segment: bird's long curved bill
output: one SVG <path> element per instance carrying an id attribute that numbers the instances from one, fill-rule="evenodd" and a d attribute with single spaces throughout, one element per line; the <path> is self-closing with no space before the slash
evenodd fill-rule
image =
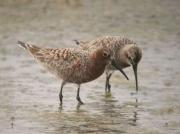
<path id="1" fill-rule="evenodd" d="M 138 82 L 137 69 L 137 64 L 135 64 L 131 67 L 133 67 L 134 75 L 135 75 L 136 87 L 136 92 L 138 92 Z"/>
<path id="2" fill-rule="evenodd" d="M 113 66 L 117 69 L 124 75 L 127 80 L 129 80 L 128 76 L 126 74 L 121 68 L 117 66 L 114 60 L 111 61 L 111 62 Z"/>

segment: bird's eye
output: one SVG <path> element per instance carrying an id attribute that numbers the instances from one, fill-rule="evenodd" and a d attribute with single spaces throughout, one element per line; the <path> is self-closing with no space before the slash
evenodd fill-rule
<path id="1" fill-rule="evenodd" d="M 132 61 L 132 58 L 129 56 L 127 56 L 128 60 L 131 61 Z"/>
<path id="2" fill-rule="evenodd" d="M 104 52 L 103 55 L 104 57 L 108 57 L 110 55 L 108 53 Z"/>
<path id="3" fill-rule="evenodd" d="M 128 57 L 129 60 L 132 65 L 136 64 L 135 63 L 134 60 L 130 57 Z"/>

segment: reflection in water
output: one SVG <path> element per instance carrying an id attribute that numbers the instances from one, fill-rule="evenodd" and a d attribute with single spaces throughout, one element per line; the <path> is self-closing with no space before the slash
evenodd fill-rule
<path id="1" fill-rule="evenodd" d="M 15 127 L 14 126 L 14 123 L 15 117 L 11 117 L 11 128 Z"/>
<path id="2" fill-rule="evenodd" d="M 78 103 L 76 107 L 77 112 L 81 111 L 80 110 L 80 107 L 83 105 Z"/>
<path id="3" fill-rule="evenodd" d="M 61 105 L 58 107 L 58 111 L 61 113 L 63 109 L 63 105 Z"/>
<path id="4" fill-rule="evenodd" d="M 111 115 L 111 117 L 117 117 L 117 115 L 124 120 L 128 120 L 131 122 L 127 123 L 133 126 L 136 126 L 137 125 L 138 115 L 138 98 L 135 98 L 135 101 L 129 104 L 130 103 L 128 103 L 124 105 L 119 106 L 119 104 L 117 107 L 116 102 L 117 101 L 113 100 L 113 96 L 110 100 L 106 99 L 108 100 L 105 100 L 105 104 L 106 104 L 104 107 L 104 114 Z M 128 111 L 124 111 L 125 108 L 126 110 L 126 107 L 130 107 L 133 106 L 132 109 L 128 109 Z M 121 120 L 119 122 L 115 122 L 120 124 L 122 123 Z M 129 116 L 132 115 L 133 113 L 132 119 L 128 119 L 132 117 Z M 109 99 L 109 96 L 108 97 Z"/>
<path id="5" fill-rule="evenodd" d="M 137 111 L 138 105 L 138 98 L 134 98 L 136 99 L 136 103 L 135 108 L 136 108 L 134 112 L 134 121 L 136 124 L 137 119 L 138 119 L 137 115 L 138 115 Z"/>
<path id="6" fill-rule="evenodd" d="M 88 103 L 84 105 L 77 105 L 73 111 L 73 109 L 69 110 L 65 109 L 67 108 L 66 106 L 62 107 L 59 107 L 59 113 L 48 113 L 44 115 L 45 119 L 43 119 L 43 122 L 47 122 L 46 120 L 52 124 L 58 124 L 52 127 L 56 130 L 56 132 L 70 133 L 71 131 L 79 133 L 95 133 L 102 132 L 107 133 L 111 132 L 118 133 L 126 133 L 129 127 L 137 126 L 138 114 L 138 100 L 136 97 L 134 102 L 124 104 L 126 103 L 119 104 L 119 100 L 115 100 L 117 99 L 113 95 L 109 96 L 104 95 L 106 96 L 100 96 L 102 97 L 100 101 L 98 102 L 92 103 Z M 133 113 L 133 118 L 131 119 L 132 115 Z"/>
<path id="7" fill-rule="evenodd" d="M 112 97 L 112 96 L 111 92 L 105 92 L 105 97 L 108 98 Z"/>
<path id="8" fill-rule="evenodd" d="M 133 112 L 133 116 L 132 123 L 133 121 L 132 125 L 135 126 L 137 125 L 138 115 L 138 111 L 137 113 L 138 109 L 138 98 L 135 98 L 135 103 L 134 108 L 135 108 Z"/>

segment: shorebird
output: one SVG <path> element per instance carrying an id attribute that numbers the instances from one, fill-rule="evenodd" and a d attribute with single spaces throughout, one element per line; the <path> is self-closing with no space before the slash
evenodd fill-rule
<path id="1" fill-rule="evenodd" d="M 136 92 L 138 92 L 138 81 L 137 70 L 138 64 L 142 57 L 142 50 L 137 46 L 135 42 L 127 38 L 122 38 L 118 36 L 105 36 L 107 37 L 102 37 L 89 41 L 83 41 L 73 40 L 84 50 L 93 50 L 100 46 L 109 48 L 112 54 L 113 59 L 115 59 L 111 63 L 106 66 L 106 78 L 105 91 L 108 92 L 106 91 L 110 92 L 111 90 L 111 86 L 109 82 L 111 77 L 113 73 L 117 68 L 120 69 L 121 69 L 132 66 L 134 72 L 136 84 Z M 112 63 L 113 63 L 115 65 L 112 65 Z M 113 62 L 116 62 L 114 63 Z"/>
<path id="2" fill-rule="evenodd" d="M 80 50 L 82 49 L 64 48 L 59 49 L 47 48 L 41 48 L 18 40 L 18 44 L 26 50 L 40 63 L 49 71 L 55 74 L 58 78 L 62 79 L 61 87 L 60 90 L 59 95 L 60 105 L 62 105 L 62 101 L 63 97 L 62 92 L 63 88 L 66 83 L 73 83 L 77 84 L 78 87 L 77 94 L 76 98 L 79 103 L 79 104 L 83 104 L 80 97 L 80 85 L 83 83 L 89 82 L 99 77 L 104 72 L 105 68 L 105 66 L 110 63 L 109 62 L 113 61 L 113 66 L 115 63 L 112 59 L 111 61 L 110 51 L 108 48 L 104 47 L 99 47 L 95 50 L 90 52 L 91 51 Z"/>

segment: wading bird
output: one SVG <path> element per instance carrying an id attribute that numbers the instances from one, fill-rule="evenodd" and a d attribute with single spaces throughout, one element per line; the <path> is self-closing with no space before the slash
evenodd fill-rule
<path id="1" fill-rule="evenodd" d="M 93 51 L 98 47 L 106 47 L 111 51 L 113 59 L 114 59 L 111 63 L 106 66 L 106 78 L 105 91 L 108 92 L 106 91 L 110 92 L 111 86 L 109 82 L 111 77 L 113 73 L 117 68 L 120 69 L 121 69 L 132 66 L 134 72 L 136 84 L 136 92 L 138 92 L 138 81 L 137 70 L 138 64 L 142 57 L 142 50 L 137 46 L 135 42 L 126 38 L 122 38 L 118 36 L 105 36 L 107 37 L 102 37 L 89 41 L 83 41 L 73 40 L 77 43 L 76 44 L 80 45 L 81 49 L 90 51 L 93 50 Z M 114 64 L 113 66 L 112 63 Z M 114 63 L 112 62 L 116 62 Z"/>
<path id="2" fill-rule="evenodd" d="M 104 72 L 106 65 L 110 63 L 111 61 L 114 66 L 116 66 L 115 63 L 111 58 L 109 49 L 105 47 L 98 47 L 96 50 L 92 51 L 86 51 L 81 49 L 63 48 L 59 49 L 47 48 L 41 48 L 34 45 L 31 45 L 27 43 L 21 42 L 23 41 L 18 41 L 18 44 L 26 50 L 40 63 L 49 71 L 55 74 L 58 78 L 62 79 L 62 82 L 60 91 L 59 95 L 60 105 L 62 105 L 62 101 L 63 97 L 62 92 L 63 88 L 66 83 L 73 83 L 78 85 L 78 87 L 76 99 L 78 100 L 79 104 L 83 104 L 80 97 L 80 85 L 83 83 L 89 82 L 97 78 Z M 119 71 L 123 72 L 120 68 Z"/>

